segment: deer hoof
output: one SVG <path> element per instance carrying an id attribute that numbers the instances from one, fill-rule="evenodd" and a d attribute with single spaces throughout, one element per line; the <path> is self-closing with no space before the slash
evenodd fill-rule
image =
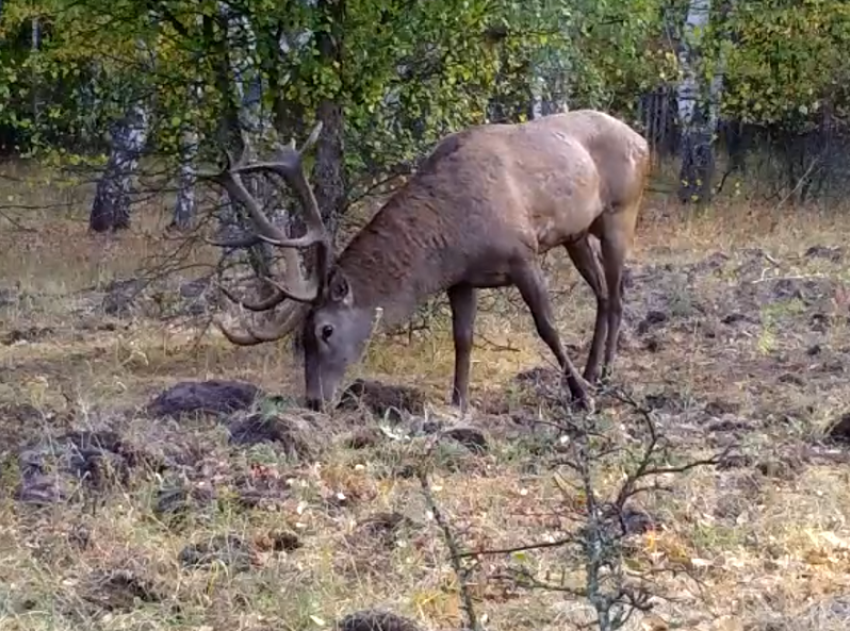
<path id="1" fill-rule="evenodd" d="M 575 403 L 577 408 L 582 411 L 587 413 L 591 413 L 595 412 L 595 402 L 593 398 L 589 393 L 585 393 L 583 397 L 574 398 Z"/>

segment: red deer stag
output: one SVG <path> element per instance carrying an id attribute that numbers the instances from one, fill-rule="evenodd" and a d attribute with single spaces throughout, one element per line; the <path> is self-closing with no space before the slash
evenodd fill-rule
<path id="1" fill-rule="evenodd" d="M 216 322 L 233 344 L 252 345 L 281 338 L 301 325 L 307 404 L 315 410 L 333 399 L 349 365 L 359 359 L 372 333 L 377 312 L 386 324 L 400 323 L 409 317 L 419 303 L 437 292 L 447 291 L 452 314 L 455 357 L 452 404 L 467 409 L 477 289 L 516 286 L 533 317 L 537 332 L 557 359 L 574 400 L 586 407 L 591 405 L 587 386 L 598 381 L 600 356 L 605 342 L 602 376 L 606 377 L 616 352 L 622 317 L 622 273 L 632 242 L 649 164 L 648 142 L 626 124 L 600 111 L 583 110 L 551 115 L 525 123 L 477 125 L 445 137 L 406 184 L 391 197 L 336 259 L 314 196 L 302 166 L 301 155 L 314 144 L 322 128 L 319 123 L 301 149 L 279 145 L 273 161 L 248 164 L 229 155 L 223 171 L 208 175 L 245 207 L 255 226 L 254 242 L 264 241 L 284 249 L 287 266 L 285 283 L 266 277 L 273 295 L 252 304 L 223 291 L 232 300 L 253 311 L 267 311 L 288 300 L 271 330 L 261 330 L 242 320 L 247 333 L 235 332 Z M 579 375 L 559 338 L 538 256 L 557 246 L 564 246 L 580 273 L 596 294 L 597 309 L 594 333 L 583 377 Z M 269 221 L 242 182 L 242 174 L 262 172 L 277 174 L 294 189 L 305 211 L 306 235 L 292 239 Z M 318 261 L 309 277 L 300 270 L 296 249 L 317 245 Z"/>

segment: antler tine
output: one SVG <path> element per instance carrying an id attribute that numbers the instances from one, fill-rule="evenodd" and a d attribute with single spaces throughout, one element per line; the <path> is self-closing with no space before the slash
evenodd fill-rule
<path id="1" fill-rule="evenodd" d="M 225 164 L 220 170 L 213 172 L 202 172 L 198 174 L 201 178 L 215 181 L 227 191 L 232 200 L 240 202 L 246 209 L 257 229 L 259 238 L 274 239 L 287 239 L 286 234 L 272 224 L 263 212 L 259 203 L 247 189 L 241 179 L 240 174 L 256 170 L 247 164 L 248 155 L 251 151 L 251 143 L 249 138 L 242 134 L 242 150 L 239 157 L 235 159 L 232 152 L 228 149 L 223 150 Z"/>
<path id="2" fill-rule="evenodd" d="M 288 249 L 283 253 L 286 264 L 286 287 L 275 283 L 275 288 L 287 297 L 300 302 L 313 302 L 319 294 L 327 267 L 325 260 L 329 257 L 330 242 L 314 195 L 302 166 L 302 154 L 316 143 L 323 126 L 319 121 L 300 150 L 296 150 L 294 140 L 287 146 L 279 146 L 275 162 L 247 164 L 246 159 L 250 146 L 248 138 L 243 139 L 243 151 L 238 160 L 234 160 L 232 153 L 225 151 L 226 166 L 220 172 L 205 176 L 217 182 L 227 190 L 232 199 L 238 200 L 246 209 L 256 227 L 258 239 Z M 307 232 L 303 237 L 291 239 L 281 230 L 272 224 L 263 212 L 260 205 L 247 189 L 241 179 L 241 175 L 265 170 L 278 174 L 294 188 L 305 209 Z M 319 272 L 310 283 L 300 272 L 298 257 L 290 248 L 308 247 L 317 243 L 321 249 Z M 248 238 L 239 242 L 253 245 Z"/>
<path id="3" fill-rule="evenodd" d="M 229 328 L 218 318 L 214 322 L 219 330 L 231 343 L 242 346 L 252 346 L 282 338 L 291 332 L 301 320 L 306 312 L 306 305 L 295 302 L 289 304 L 289 308 L 283 310 L 276 324 L 270 329 L 259 329 L 251 325 L 244 317 L 239 318 L 246 331 L 245 333 L 235 331 Z"/>
<path id="4" fill-rule="evenodd" d="M 289 286 L 285 286 L 269 277 L 264 277 L 264 280 L 275 289 L 296 301 L 306 303 L 310 302 L 315 298 L 316 290 L 313 283 L 302 283 L 302 287 L 297 290 Z M 291 271 L 287 269 L 287 275 Z"/>
<path id="5" fill-rule="evenodd" d="M 258 329 L 246 322 L 246 330 L 256 338 L 262 341 L 267 342 L 275 341 L 284 337 L 293 331 L 296 326 L 301 322 L 306 311 L 306 305 L 303 303 L 292 302 L 287 309 L 283 310 L 274 326 L 270 329 Z"/>
<path id="6" fill-rule="evenodd" d="M 287 145 L 277 144 L 277 152 L 273 162 L 261 162 L 237 168 L 237 173 L 249 173 L 264 170 L 278 174 L 294 188 L 304 207 L 307 233 L 301 237 L 289 238 L 284 235 L 272 236 L 268 234 L 259 236 L 265 241 L 278 247 L 301 248 L 317 244 L 322 244 L 329 249 L 329 237 L 321 215 L 318 203 L 304 173 L 302 160 L 304 153 L 311 149 L 316 142 L 323 128 L 323 122 L 319 120 L 300 149 L 296 149 L 294 139 Z"/>
<path id="7" fill-rule="evenodd" d="M 248 333 L 242 333 L 231 330 L 219 319 L 215 319 L 214 322 L 216 326 L 222 333 L 232 344 L 240 346 L 252 346 L 261 344 L 264 341 Z"/>
<path id="8" fill-rule="evenodd" d="M 220 283 L 218 286 L 220 290 L 228 299 L 242 307 L 252 311 L 259 312 L 266 311 L 275 307 L 287 298 L 286 293 L 281 290 L 276 284 L 271 284 L 274 291 L 272 295 L 258 302 L 250 302 L 239 298 Z"/>

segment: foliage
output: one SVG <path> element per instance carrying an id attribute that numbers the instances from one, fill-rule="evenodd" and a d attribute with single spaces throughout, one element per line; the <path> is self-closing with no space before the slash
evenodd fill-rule
<path id="1" fill-rule="evenodd" d="M 222 113 L 233 98 L 216 74 L 239 53 L 250 68 L 259 69 L 265 83 L 262 110 L 285 128 L 287 123 L 309 121 L 318 103 L 326 97 L 341 102 L 345 109 L 349 167 L 355 171 L 376 172 L 385 166 L 412 161 L 428 146 L 450 130 L 485 121 L 490 101 L 498 93 L 526 98 L 533 80 L 542 76 L 550 84 L 563 84 L 561 98 L 601 106 L 617 91 L 622 101 L 632 86 L 647 82 L 647 65 L 628 61 L 650 29 L 650 16 L 658 12 L 658 0 L 643 0 L 627 11 L 618 3 L 481 0 L 436 0 L 425 4 L 403 0 L 348 0 L 338 30 L 344 38 L 343 57 L 330 63 L 318 54 L 315 33 L 327 26 L 327 16 L 315 2 L 252 0 L 226 3 L 229 10 L 245 19 L 250 29 L 226 43 L 220 3 L 177 0 L 150 3 L 54 0 L 41 0 L 34 4 L 10 6 L 3 16 L 3 33 L 16 33 L 16 39 L 4 38 L 1 93 L 17 96 L 1 113 L 0 123 L 21 133 L 35 128 L 35 115 L 28 106 L 36 85 L 54 87 L 40 95 L 49 114 L 39 120 L 38 132 L 20 135 L 31 149 L 44 153 L 71 138 L 88 140 L 73 147 L 97 148 L 111 122 L 123 116 L 129 100 L 145 97 L 156 112 L 152 142 L 164 155 L 175 156 L 180 132 L 190 120 L 208 138 L 214 137 Z M 26 48 L 26 36 L 36 15 L 49 33 L 39 51 Z M 187 87 L 193 85 L 203 89 L 203 99 L 187 104 Z M 622 45 L 623 24 L 632 40 L 627 46 L 610 46 L 615 36 Z M 617 78 L 623 89 L 612 89 Z M 282 39 L 289 45 L 282 54 Z"/>
<path id="2" fill-rule="evenodd" d="M 729 78 L 723 104 L 725 113 L 747 122 L 774 124 L 779 123 L 798 128 L 817 118 L 820 109 L 825 102 L 831 102 L 840 116 L 848 115 L 847 87 L 850 76 L 846 63 L 846 53 L 850 48 L 850 5 L 839 0 L 739 0 L 729 14 L 727 27 L 736 41 L 727 48 L 726 71 Z"/>
<path id="3" fill-rule="evenodd" d="M 239 81 L 262 80 L 259 116 L 288 135 L 304 133 L 322 99 L 331 99 L 344 107 L 346 156 L 350 182 L 370 182 L 398 166 L 414 163 L 424 150 L 449 131 L 488 120 L 523 120 L 534 97 L 556 107 L 601 107 L 630 119 L 641 94 L 678 79 L 676 52 L 687 0 L 524 0 L 340 0 L 320 2 L 303 0 L 162 0 L 142 2 L 127 0 L 18 0 L 3 3 L 0 19 L 0 145 L 56 161 L 102 163 L 112 124 L 124 116 L 130 103 L 141 98 L 152 111 L 150 149 L 176 165 L 181 136 L 189 127 L 200 133 L 207 160 L 221 141 L 222 120 L 239 107 Z M 703 38 L 702 71 L 707 78 L 722 70 L 724 81 L 723 115 L 748 122 L 802 127 L 817 123 L 827 101 L 838 116 L 847 116 L 850 76 L 842 58 L 850 46 L 850 4 L 836 0 L 730 0 L 714 3 L 714 16 Z M 341 54 L 332 60 L 319 53 L 316 35 L 324 30 L 339 40 Z M 41 35 L 40 46 L 33 47 L 31 33 L 36 22 Z M 234 64 L 244 67 L 237 78 Z"/>

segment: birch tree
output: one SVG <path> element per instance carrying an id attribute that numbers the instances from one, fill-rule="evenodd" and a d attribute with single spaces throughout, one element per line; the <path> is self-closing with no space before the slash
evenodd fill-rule
<path id="1" fill-rule="evenodd" d="M 90 213 L 89 226 L 95 233 L 128 229 L 131 221 L 132 183 L 139 166 L 139 161 L 147 143 L 150 123 L 150 113 L 151 103 L 147 102 L 147 92 L 136 84 L 130 93 L 126 114 L 113 125 L 110 151 L 106 167 L 98 182 Z M 154 49 L 144 37 L 136 40 L 139 72 L 149 77 L 154 73 Z M 156 16 L 148 14 L 151 25 L 156 23 Z M 144 86 L 147 81 L 141 80 L 140 85 Z"/>
<path id="2" fill-rule="evenodd" d="M 679 198 L 682 203 L 696 202 L 703 203 L 711 200 L 711 189 L 715 163 L 713 142 L 718 120 L 719 92 L 722 87 L 722 75 L 720 71 L 706 84 L 703 71 L 704 57 L 703 53 L 712 10 L 712 0 L 690 0 L 682 35 L 678 57 L 682 75 L 677 91 L 678 113 L 681 137 L 680 152 L 681 158 Z"/>

